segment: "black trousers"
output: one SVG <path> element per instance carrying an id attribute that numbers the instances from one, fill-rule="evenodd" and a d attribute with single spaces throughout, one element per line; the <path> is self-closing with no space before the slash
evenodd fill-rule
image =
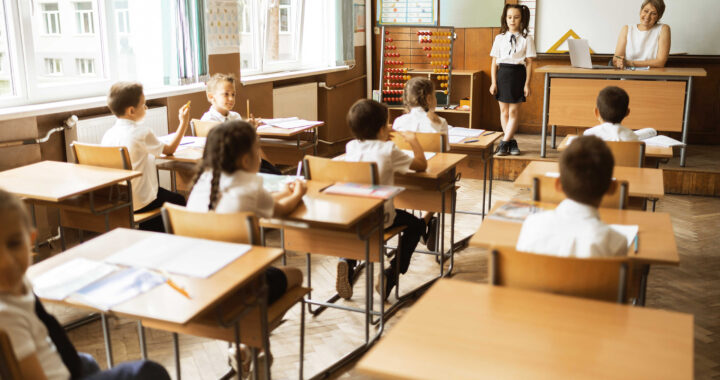
<path id="1" fill-rule="evenodd" d="M 145 212 L 159 208 L 166 202 L 183 206 L 186 206 L 186 199 L 181 194 L 170 191 L 158 186 L 157 198 L 141 209 L 134 211 L 137 213 Z M 159 216 L 143 222 L 139 226 L 141 230 L 149 231 L 165 232 L 162 218 Z"/>
<path id="2" fill-rule="evenodd" d="M 387 229 L 403 226 L 406 227 L 400 237 L 400 249 L 391 261 L 389 266 L 393 272 L 398 264 L 399 270 L 401 274 L 405 274 L 408 270 L 411 258 L 419 242 L 421 236 L 425 231 L 427 227 L 425 222 L 422 218 L 418 218 L 403 210 L 396 209 L 396 215 L 391 226 Z M 356 260 L 347 260 L 351 268 L 355 268 Z"/>

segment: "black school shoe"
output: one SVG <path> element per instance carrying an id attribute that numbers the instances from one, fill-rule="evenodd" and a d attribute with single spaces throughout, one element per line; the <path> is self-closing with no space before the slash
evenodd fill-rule
<path id="1" fill-rule="evenodd" d="M 375 284 L 375 289 L 380 296 L 382 297 L 382 301 L 386 301 L 391 293 L 393 288 L 397 285 L 398 279 L 395 272 L 396 272 L 395 267 L 391 266 L 384 270 L 381 275 L 384 277 L 384 287 L 381 288 L 380 283 L 380 275 L 378 276 L 376 286 Z"/>
<path id="2" fill-rule="evenodd" d="M 425 234 L 423 234 L 422 238 L 424 243 L 429 251 L 436 251 L 437 247 L 437 232 L 436 228 L 438 221 L 437 216 L 433 216 L 427 225 Z"/>
<path id="3" fill-rule="evenodd" d="M 349 263 L 348 260 L 342 258 L 338 260 L 337 268 L 336 285 L 336 290 L 339 296 L 343 298 L 348 300 L 352 297 L 353 293 L 353 289 L 352 280 L 354 273 L 354 266 Z"/>
<path id="4" fill-rule="evenodd" d="M 506 142 L 501 140 L 498 145 L 496 150 L 495 153 L 496 156 L 505 156 L 509 154 L 510 150 L 511 141 Z"/>
<path id="5" fill-rule="evenodd" d="M 513 139 L 508 142 L 509 144 L 509 153 L 512 155 L 520 155 L 521 153 L 521 151 L 520 151 L 516 140 L 514 139 Z"/>

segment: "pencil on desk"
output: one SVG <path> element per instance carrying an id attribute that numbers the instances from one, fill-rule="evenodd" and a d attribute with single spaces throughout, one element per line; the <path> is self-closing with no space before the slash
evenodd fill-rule
<path id="1" fill-rule="evenodd" d="M 172 288 L 181 294 L 189 299 L 192 299 L 188 293 L 185 289 L 181 287 L 168 277 L 166 277 L 166 283 Z"/>
<path id="2" fill-rule="evenodd" d="M 639 245 L 639 234 L 635 236 L 634 243 L 634 251 L 636 255 L 638 253 Z"/>
<path id="3" fill-rule="evenodd" d="M 248 98 L 246 101 L 246 118 L 249 119 L 250 117 L 250 102 Z"/>

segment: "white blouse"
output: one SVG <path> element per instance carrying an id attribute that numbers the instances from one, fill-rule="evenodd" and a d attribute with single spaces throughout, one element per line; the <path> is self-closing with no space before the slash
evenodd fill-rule
<path id="1" fill-rule="evenodd" d="M 534 41 L 532 36 L 523 37 L 521 33 L 513 34 L 508 32 L 497 35 L 495 38 L 490 55 L 496 58 L 497 64 L 505 63 L 506 64 L 520 64 L 525 65 L 525 58 L 533 58 L 537 56 Z"/>
<path id="2" fill-rule="evenodd" d="M 628 30 L 626 48 L 626 60 L 634 61 L 638 60 L 643 61 L 656 59 L 658 50 L 660 33 L 664 24 L 658 23 L 648 30 L 644 31 L 639 30 L 636 24 L 628 25 Z"/>

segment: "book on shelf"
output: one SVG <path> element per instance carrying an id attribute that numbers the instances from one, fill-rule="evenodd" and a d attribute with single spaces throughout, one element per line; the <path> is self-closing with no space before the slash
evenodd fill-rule
<path id="1" fill-rule="evenodd" d="M 342 195 L 357 196 L 381 199 L 387 200 L 395 196 L 404 190 L 404 188 L 395 186 L 374 185 L 343 182 L 338 182 L 324 189 L 323 192 L 327 194 Z"/>

